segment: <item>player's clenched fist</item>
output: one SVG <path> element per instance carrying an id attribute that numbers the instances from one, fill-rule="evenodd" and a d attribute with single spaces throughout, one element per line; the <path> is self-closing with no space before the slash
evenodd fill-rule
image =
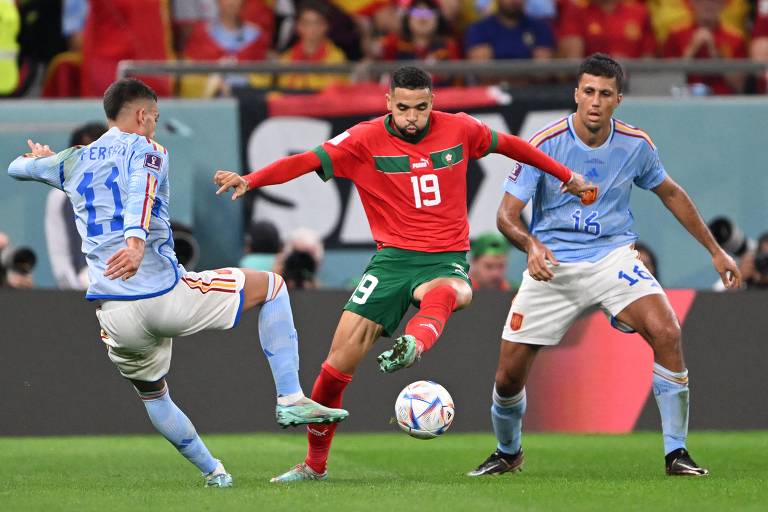
<path id="1" fill-rule="evenodd" d="M 549 281 L 554 277 L 554 273 L 549 267 L 548 262 L 556 266 L 560 264 L 552 252 L 546 246 L 536 239 L 532 237 L 527 248 L 528 260 L 527 269 L 532 278 L 539 281 Z"/>
<path id="2" fill-rule="evenodd" d="M 218 195 L 231 189 L 235 192 L 230 199 L 235 200 L 244 195 L 248 190 L 248 185 L 245 179 L 237 173 L 229 171 L 219 170 L 214 174 L 214 182 L 219 188 L 216 193 Z"/>

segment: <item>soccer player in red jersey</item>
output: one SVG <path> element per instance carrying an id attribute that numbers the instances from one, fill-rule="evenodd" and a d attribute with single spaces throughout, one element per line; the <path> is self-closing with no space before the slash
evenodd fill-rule
<path id="1" fill-rule="evenodd" d="M 466 113 L 452 114 L 432 110 L 433 98 L 431 77 L 420 68 L 405 66 L 394 73 L 387 98 L 388 115 L 357 124 L 311 151 L 286 157 L 244 177 L 230 171 L 217 171 L 214 179 L 220 193 L 233 189 L 233 200 L 254 188 L 281 183 L 316 170 L 324 181 L 336 176 L 352 180 L 359 192 L 378 249 L 344 309 L 327 358 L 313 388 L 312 399 L 335 408 L 341 404 L 343 392 L 361 360 L 381 335 L 391 336 L 411 303 L 419 305 L 419 313 L 406 325 L 405 334 L 397 339 L 393 348 L 379 355 L 379 369 L 388 373 L 411 365 L 436 342 L 452 312 L 469 304 L 472 294 L 465 251 L 470 249 L 466 194 L 467 161 L 495 152 L 538 167 L 563 181 L 562 191 L 578 195 L 595 189 L 580 176 L 519 138 L 492 130 Z M 325 480 L 328 454 L 335 429 L 331 426 L 312 427 L 308 432 L 309 449 L 306 461 L 271 481 Z"/>

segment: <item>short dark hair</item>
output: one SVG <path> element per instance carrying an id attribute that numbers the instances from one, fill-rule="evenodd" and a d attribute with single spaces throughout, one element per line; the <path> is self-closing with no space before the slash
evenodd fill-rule
<path id="1" fill-rule="evenodd" d="M 100 122 L 91 122 L 78 127 L 71 133 L 69 146 L 71 147 L 79 145 L 86 145 L 100 138 L 108 129 L 106 125 Z"/>
<path id="2" fill-rule="evenodd" d="M 109 120 L 115 120 L 123 107 L 127 104 L 138 99 L 144 99 L 157 101 L 157 96 L 153 89 L 140 80 L 133 78 L 123 78 L 111 84 L 104 94 L 103 101 L 104 110 L 106 115 Z"/>
<path id="3" fill-rule="evenodd" d="M 624 73 L 622 68 L 619 63 L 606 54 L 600 53 L 595 53 L 586 58 L 581 64 L 578 71 L 577 82 L 581 80 L 582 75 L 586 73 L 591 75 L 611 78 L 615 78 L 618 93 L 622 93 L 624 84 Z"/>
<path id="4" fill-rule="evenodd" d="M 432 80 L 430 75 L 420 68 L 413 66 L 403 66 L 396 70 L 391 79 L 390 86 L 391 92 L 396 88 L 403 88 L 411 90 L 426 89 L 432 90 Z"/>
<path id="5" fill-rule="evenodd" d="M 303 12 L 310 11 L 318 14 L 325 19 L 326 23 L 330 21 L 330 11 L 328 5 L 324 1 L 318 0 L 302 0 L 299 4 L 297 9 L 296 16 L 297 20 Z"/>

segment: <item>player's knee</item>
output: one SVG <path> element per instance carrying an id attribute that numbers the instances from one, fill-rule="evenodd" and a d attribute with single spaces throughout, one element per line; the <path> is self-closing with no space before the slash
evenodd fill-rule
<path id="1" fill-rule="evenodd" d="M 495 383 L 496 389 L 499 395 L 506 397 L 516 396 L 525 386 L 525 382 L 523 378 L 506 368 L 498 368 L 495 377 Z"/>
<path id="2" fill-rule="evenodd" d="M 679 324 L 676 322 L 668 322 L 653 328 L 650 332 L 655 352 L 675 352 L 680 350 L 681 346 L 681 330 Z"/>

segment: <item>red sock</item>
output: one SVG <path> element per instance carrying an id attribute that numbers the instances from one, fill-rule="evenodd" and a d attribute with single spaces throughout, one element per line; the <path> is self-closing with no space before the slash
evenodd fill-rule
<path id="1" fill-rule="evenodd" d="M 421 302 L 419 311 L 406 325 L 405 333 L 413 336 L 423 344 L 422 352 L 429 350 L 435 343 L 442 332 L 445 324 L 455 308 L 457 297 L 456 291 L 450 285 L 441 285 L 427 292 Z"/>
<path id="2" fill-rule="evenodd" d="M 320 373 L 314 384 L 311 399 L 327 407 L 336 408 L 341 407 L 343 391 L 352 379 L 352 376 L 333 368 L 327 361 L 322 364 Z M 308 451 L 305 463 L 316 472 L 321 473 L 326 471 L 327 461 L 332 441 L 337 424 L 308 426 Z"/>

